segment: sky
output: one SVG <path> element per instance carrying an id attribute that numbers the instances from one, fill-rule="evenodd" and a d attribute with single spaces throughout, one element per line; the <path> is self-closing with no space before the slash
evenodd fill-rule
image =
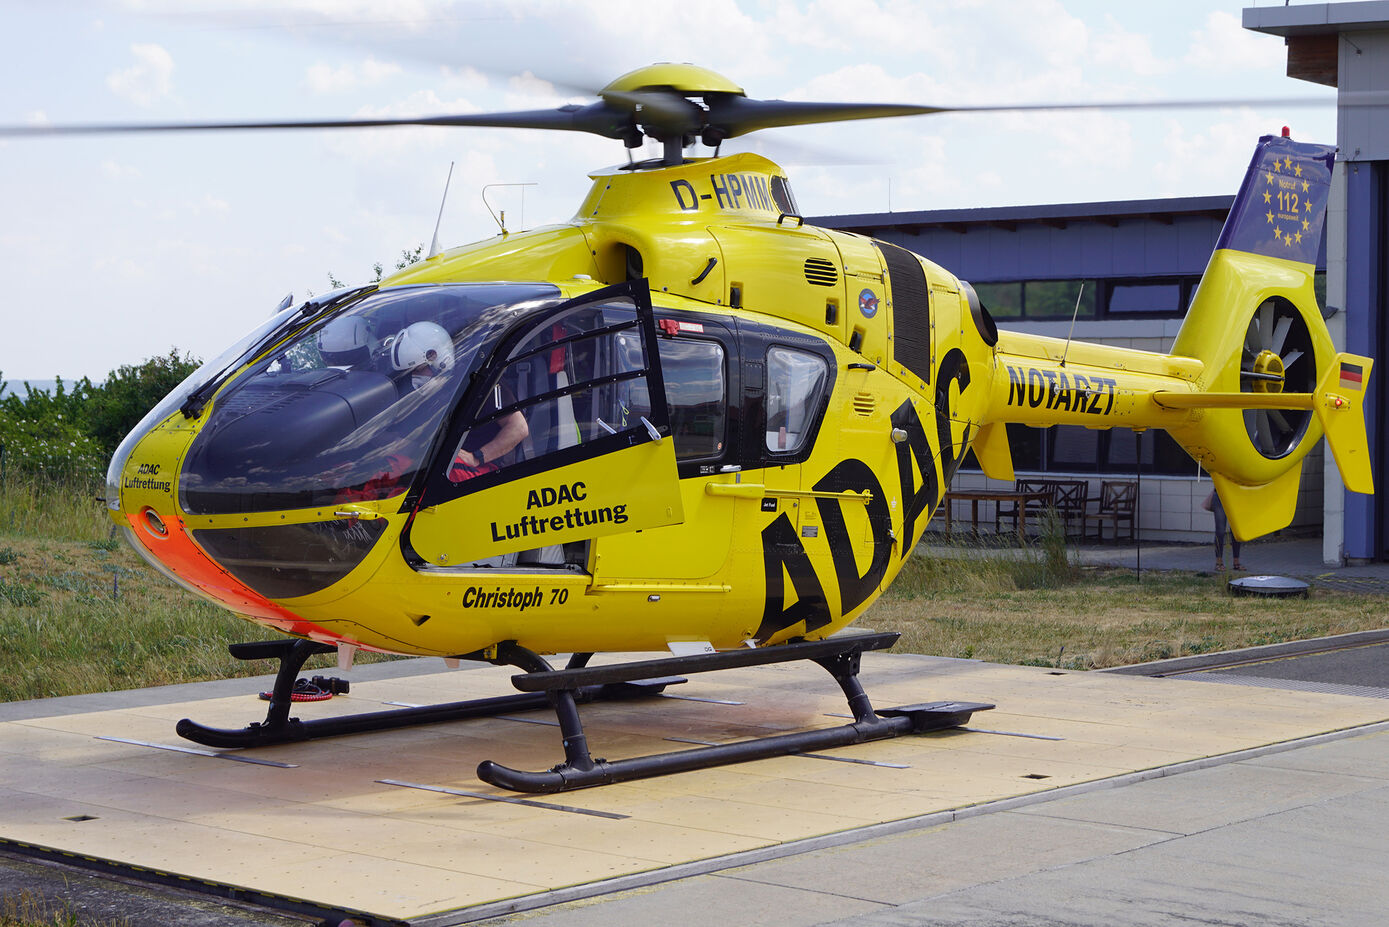
<path id="1" fill-rule="evenodd" d="M 1295 138 L 1335 143 L 1334 90 L 1286 78 L 1283 41 L 1241 29 L 1241 3 L 1182 0 L 1137 4 L 1076 0 L 569 0 L 331 0 L 121 0 L 42 3 L 0 0 L 7 49 L 0 61 L 0 124 L 355 118 L 523 110 L 593 102 L 593 92 L 627 71 L 659 61 L 692 62 L 723 74 L 755 98 L 943 105 L 1150 100 L 1315 98 L 1325 104 L 1113 112 L 946 115 L 762 131 L 725 144 L 724 151 L 754 149 L 782 163 L 807 216 L 1235 193 L 1258 137 L 1289 125 Z M 463 128 L 406 128 L 0 139 L 0 272 L 5 288 L 0 376 L 9 381 L 93 378 L 175 349 L 208 360 L 261 322 L 288 293 L 298 300 L 330 289 L 329 276 L 356 284 L 432 238 L 451 161 L 455 168 L 439 231 L 444 248 L 492 237 L 499 231 L 488 204 L 513 231 L 570 220 L 589 186 L 586 172 L 626 161 L 621 142 L 575 133 Z"/>

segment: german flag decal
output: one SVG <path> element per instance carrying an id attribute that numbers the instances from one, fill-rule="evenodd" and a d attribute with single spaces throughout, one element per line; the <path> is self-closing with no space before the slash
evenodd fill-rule
<path id="1" fill-rule="evenodd" d="M 1342 388 L 1353 389 L 1358 391 L 1362 389 L 1363 379 L 1363 368 L 1359 365 L 1343 362 L 1341 364 L 1339 381 Z"/>

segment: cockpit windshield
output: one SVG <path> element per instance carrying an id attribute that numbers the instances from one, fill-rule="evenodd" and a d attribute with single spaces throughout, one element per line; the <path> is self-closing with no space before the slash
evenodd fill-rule
<path id="1" fill-rule="evenodd" d="M 539 284 L 453 284 L 388 288 L 349 301 L 289 341 L 276 346 L 240 374 L 215 397 L 212 415 L 191 447 L 180 485 L 182 507 L 192 515 L 276 510 L 388 498 L 406 491 L 467 379 L 513 322 L 560 300 L 557 288 Z"/>

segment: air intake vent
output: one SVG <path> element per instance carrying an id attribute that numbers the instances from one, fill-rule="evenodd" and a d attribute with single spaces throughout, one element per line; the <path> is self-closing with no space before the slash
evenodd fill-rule
<path id="1" fill-rule="evenodd" d="M 864 417 L 871 417 L 876 408 L 876 400 L 873 394 L 869 392 L 860 392 L 854 395 L 851 405 L 854 413 Z"/>
<path id="2" fill-rule="evenodd" d="M 833 263 L 825 259 L 809 258 L 804 262 L 804 272 L 807 282 L 813 285 L 827 287 L 836 285 L 839 280 L 838 272 Z"/>

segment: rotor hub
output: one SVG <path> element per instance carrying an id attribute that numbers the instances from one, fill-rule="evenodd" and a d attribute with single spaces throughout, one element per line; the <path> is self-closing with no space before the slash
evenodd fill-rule
<path id="1" fill-rule="evenodd" d="M 1252 363 L 1252 371 L 1261 376 L 1252 382 L 1250 391 L 1268 393 L 1281 393 L 1284 387 L 1285 369 L 1283 361 L 1279 355 L 1272 351 L 1265 349 L 1258 354 Z"/>

